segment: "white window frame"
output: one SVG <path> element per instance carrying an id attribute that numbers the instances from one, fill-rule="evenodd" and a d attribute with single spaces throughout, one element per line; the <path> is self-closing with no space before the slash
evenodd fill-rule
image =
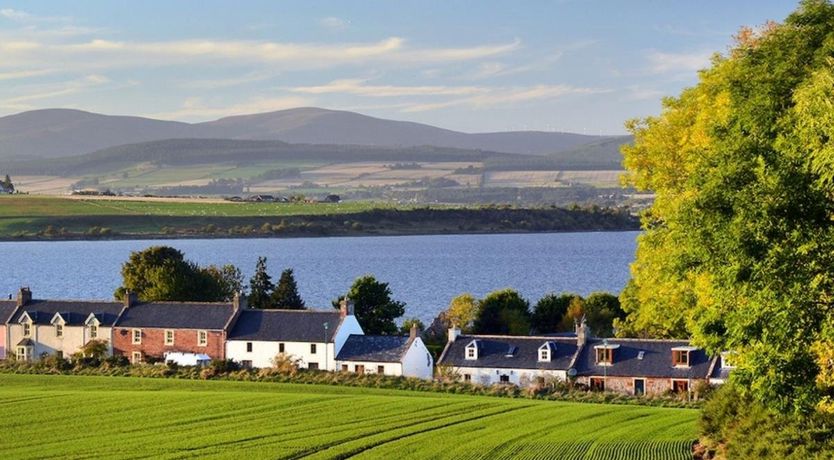
<path id="1" fill-rule="evenodd" d="M 89 335 L 90 339 L 97 339 L 98 335 L 98 326 L 94 324 L 88 325 L 89 329 Z"/>
<path id="2" fill-rule="evenodd" d="M 143 362 L 143 356 L 142 352 L 138 351 L 133 351 L 131 357 L 131 363 L 134 364 L 138 364 Z"/>
<path id="3" fill-rule="evenodd" d="M 142 342 L 142 329 L 135 328 L 131 330 L 132 340 L 132 344 L 136 345 L 140 345 Z"/>
<path id="4" fill-rule="evenodd" d="M 206 347 L 208 343 L 208 332 L 205 330 L 201 330 L 197 331 L 197 345 L 201 347 Z"/>
<path id="5" fill-rule="evenodd" d="M 59 338 L 63 338 L 63 324 L 59 323 L 55 324 L 55 329 L 56 337 Z"/>
<path id="6" fill-rule="evenodd" d="M 22 325 L 23 333 L 23 337 L 27 338 L 31 337 L 31 334 L 32 326 L 30 322 L 23 322 Z"/>
<path id="7" fill-rule="evenodd" d="M 167 347 L 168 346 L 174 345 L 175 341 L 175 331 L 171 329 L 165 329 L 164 332 L 164 343 Z M 169 338 L 169 334 L 170 336 L 170 341 Z"/>

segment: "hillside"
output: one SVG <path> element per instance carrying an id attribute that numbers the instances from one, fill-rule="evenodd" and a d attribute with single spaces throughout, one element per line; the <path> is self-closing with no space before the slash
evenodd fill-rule
<path id="1" fill-rule="evenodd" d="M 125 116 L 112 116 L 67 109 L 51 109 L 26 112 L 0 118 L 0 159 L 17 160 L 74 156 L 116 146 L 157 140 L 190 138 L 201 139 L 276 140 L 291 143 L 316 144 L 346 144 L 367 146 L 410 147 L 431 145 L 438 147 L 495 151 L 511 153 L 545 155 L 599 141 L 608 137 L 563 133 L 538 132 L 464 133 L 418 123 L 388 120 L 345 111 L 337 111 L 314 108 L 299 108 L 268 113 L 230 117 L 214 121 L 194 124 Z"/>
<path id="2" fill-rule="evenodd" d="M 493 458 L 688 459 L 695 434 L 697 411 L 685 409 L 522 400 L 321 385 L 99 377 L 29 375 L 0 375 L 0 396 L 4 401 L 4 416 L 0 423 L 0 452 L 5 458 L 88 457 L 91 453 L 104 458 L 131 456 L 154 458 Z M 33 426 L 38 426 L 38 444 L 33 446 L 30 434 Z"/>

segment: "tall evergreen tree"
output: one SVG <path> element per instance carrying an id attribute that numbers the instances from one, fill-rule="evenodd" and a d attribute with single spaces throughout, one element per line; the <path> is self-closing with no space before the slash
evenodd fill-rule
<path id="1" fill-rule="evenodd" d="M 289 309 L 305 309 L 305 303 L 298 292 L 297 286 L 292 269 L 285 269 L 282 273 L 277 286 L 271 296 L 271 303 L 274 308 Z"/>
<path id="2" fill-rule="evenodd" d="M 355 316 L 366 334 L 373 335 L 391 335 L 399 333 L 395 320 L 404 314 L 405 306 L 404 302 L 396 301 L 391 298 L 392 293 L 388 283 L 380 282 L 370 275 L 366 275 L 356 279 L 348 293 L 348 297 L 355 305 Z M 333 301 L 334 308 L 338 308 L 342 297 Z"/>
<path id="3" fill-rule="evenodd" d="M 267 260 L 266 257 L 259 257 L 256 265 L 256 269 L 254 274 L 250 280 L 250 291 L 248 303 L 251 308 L 262 309 L 266 309 L 271 307 L 271 297 L 273 292 L 274 286 L 268 273 L 266 264 Z"/>

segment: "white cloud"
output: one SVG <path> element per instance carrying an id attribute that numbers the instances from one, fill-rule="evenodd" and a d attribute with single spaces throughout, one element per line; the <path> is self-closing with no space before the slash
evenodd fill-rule
<path id="1" fill-rule="evenodd" d="M 20 22 L 26 21 L 32 18 L 32 15 L 26 12 L 21 10 L 17 10 L 9 8 L 0 9 L 0 16 L 4 17 L 7 19 Z"/>
<path id="2" fill-rule="evenodd" d="M 473 108 L 482 108 L 499 105 L 504 105 L 543 100 L 549 100 L 569 95 L 586 94 L 597 94 L 607 92 L 611 90 L 580 87 L 561 85 L 539 85 L 528 87 L 493 88 L 489 93 L 434 103 L 416 104 L 404 109 L 403 112 L 418 112 L 435 110 L 455 106 L 465 106 Z"/>
<path id="3" fill-rule="evenodd" d="M 646 56 L 649 63 L 649 72 L 656 74 L 673 73 L 694 72 L 703 69 L 709 65 L 712 52 L 708 51 L 702 51 L 678 53 L 668 53 L 653 51 Z"/>
<path id="4" fill-rule="evenodd" d="M 41 76 L 56 72 L 56 69 L 41 69 L 37 70 L 25 70 L 5 72 L 0 72 L 0 80 L 11 80 L 28 78 Z"/>
<path id="5" fill-rule="evenodd" d="M 31 108 L 28 104 L 34 101 L 46 100 L 53 99 L 82 92 L 94 88 L 102 87 L 112 81 L 104 75 L 91 74 L 83 77 L 68 81 L 36 85 L 32 85 L 22 88 L 16 88 L 16 92 L 17 96 L 3 100 L 4 106 L 13 106 L 18 107 Z"/>
<path id="6" fill-rule="evenodd" d="M 310 94 L 331 94 L 335 93 L 377 97 L 427 96 L 455 95 L 459 96 L 480 93 L 488 91 L 487 89 L 470 86 L 406 86 L 384 85 L 366 85 L 366 80 L 358 79 L 336 80 L 324 85 L 314 86 L 307 86 L 290 88 L 291 92 Z"/>
<path id="7" fill-rule="evenodd" d="M 335 17 L 326 17 L 319 20 L 319 25 L 324 28 L 333 31 L 339 31 L 347 29 L 351 22 L 341 18 Z"/>

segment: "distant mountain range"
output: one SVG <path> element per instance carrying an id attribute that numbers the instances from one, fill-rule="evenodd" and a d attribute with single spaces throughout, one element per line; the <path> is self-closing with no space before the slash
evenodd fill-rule
<path id="1" fill-rule="evenodd" d="M 560 152 L 581 150 L 586 145 L 604 146 L 607 156 L 611 154 L 608 143 L 614 143 L 613 150 L 623 141 L 624 136 L 593 136 L 568 133 L 527 131 L 469 134 L 418 123 L 380 119 L 352 112 L 310 108 L 298 108 L 268 113 L 223 118 L 215 121 L 193 124 L 128 116 L 113 116 L 68 109 L 49 109 L 26 112 L 0 118 L 0 164 L 43 158 L 56 158 L 77 156 L 117 146 L 173 139 L 215 139 L 277 141 L 295 144 L 349 145 L 400 148 L 427 146 L 529 155 L 554 155 Z"/>

